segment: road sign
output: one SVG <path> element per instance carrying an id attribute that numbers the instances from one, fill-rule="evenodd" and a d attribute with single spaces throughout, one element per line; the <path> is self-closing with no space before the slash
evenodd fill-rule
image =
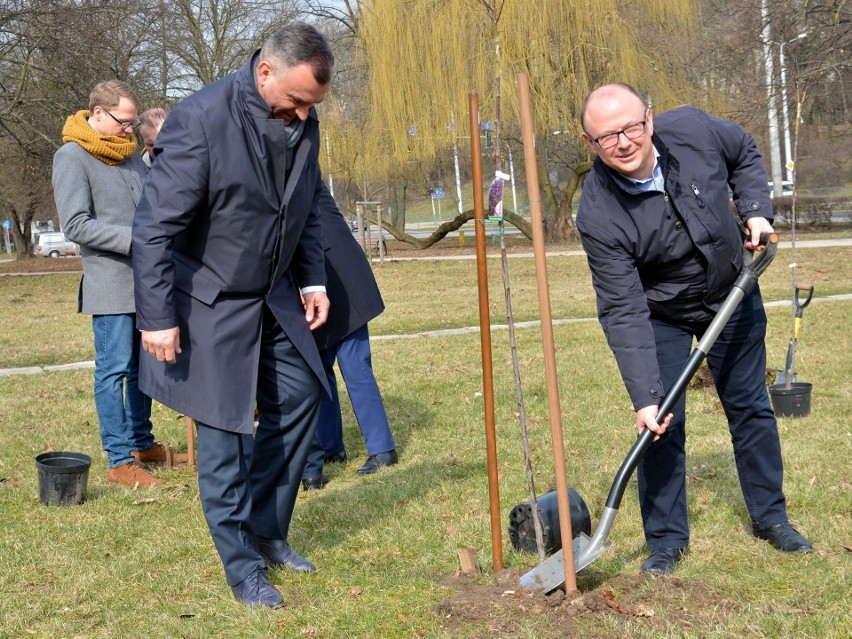
<path id="1" fill-rule="evenodd" d="M 436 199 L 444 198 L 445 196 L 443 188 L 434 188 L 433 191 L 433 198 L 438 198 Z"/>
<path id="2" fill-rule="evenodd" d="M 3 221 L 3 227 L 5 230 L 9 230 L 11 227 L 11 223 L 9 219 Z"/>

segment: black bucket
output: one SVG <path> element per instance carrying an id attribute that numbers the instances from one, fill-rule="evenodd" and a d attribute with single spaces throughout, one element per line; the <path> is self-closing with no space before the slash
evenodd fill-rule
<path id="1" fill-rule="evenodd" d="M 775 384 L 769 387 L 769 391 L 774 411 L 777 416 L 797 418 L 807 416 L 810 412 L 812 384 L 801 382 L 792 382 L 790 389 L 786 388 L 786 384 Z"/>
<path id="2" fill-rule="evenodd" d="M 537 552 L 534 523 L 531 503 L 527 501 L 514 507 L 510 514 L 508 531 L 512 545 L 516 550 L 533 553 Z M 556 489 L 539 497 L 537 501 L 542 525 L 545 550 L 549 555 L 562 548 L 557 496 Z M 569 488 L 570 517 L 573 539 L 581 533 L 591 535 L 591 520 L 588 508 L 578 493 Z"/>
<path id="3" fill-rule="evenodd" d="M 89 470 L 92 460 L 88 455 L 76 452 L 60 451 L 39 454 L 35 459 L 38 471 L 39 491 L 39 497 L 42 504 L 50 506 L 66 506 L 82 504 L 85 498 Z"/>

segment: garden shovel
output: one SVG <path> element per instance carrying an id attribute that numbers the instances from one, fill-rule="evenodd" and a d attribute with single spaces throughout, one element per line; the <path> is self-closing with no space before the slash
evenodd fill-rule
<path id="1" fill-rule="evenodd" d="M 775 386 L 787 385 L 788 376 L 791 383 L 796 382 L 797 378 L 794 367 L 794 361 L 795 349 L 802 320 L 803 311 L 808 305 L 813 297 L 814 289 L 813 285 L 803 284 L 798 284 L 795 289 L 794 299 L 793 300 L 795 308 L 793 334 L 790 339 L 787 352 L 784 370 L 778 370 L 775 381 Z M 800 291 L 807 291 L 807 296 L 804 302 L 800 301 L 799 296 Z"/>
<path id="2" fill-rule="evenodd" d="M 777 234 L 761 235 L 761 243 L 767 247 L 744 268 L 679 375 L 659 407 L 657 422 L 662 423 L 684 391 L 738 305 L 752 289 L 760 276 L 770 264 L 777 250 Z M 591 538 L 582 532 L 573 542 L 573 560 L 575 573 L 580 571 L 608 550 L 613 544 L 608 538 L 629 479 L 638 464 L 653 442 L 655 433 L 646 428 L 637 438 L 615 477 L 597 527 Z M 546 560 L 520 578 L 520 587 L 526 590 L 541 590 L 547 593 L 563 586 L 565 579 L 565 568 L 562 548 Z"/>

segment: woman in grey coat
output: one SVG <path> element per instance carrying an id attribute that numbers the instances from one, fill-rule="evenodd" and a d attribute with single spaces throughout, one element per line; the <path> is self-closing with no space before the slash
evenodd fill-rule
<path id="1" fill-rule="evenodd" d="M 52 180 L 56 204 L 62 227 L 67 237 L 81 246 L 83 273 L 78 296 L 78 312 L 92 315 L 95 351 L 94 393 L 103 447 L 109 458 L 108 482 L 144 486 L 165 484 L 144 470 L 137 462 L 165 461 L 165 450 L 153 440 L 151 418 L 151 400 L 137 389 L 140 333 L 135 328 L 135 308 L 130 252 L 132 223 L 146 171 L 133 131 L 137 124 L 138 100 L 130 85 L 114 80 L 97 84 L 91 92 L 88 111 L 80 111 L 68 118 L 63 129 L 63 145 L 54 156 Z"/>

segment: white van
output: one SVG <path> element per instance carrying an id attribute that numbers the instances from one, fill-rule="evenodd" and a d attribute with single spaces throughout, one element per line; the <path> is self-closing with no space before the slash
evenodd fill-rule
<path id="1" fill-rule="evenodd" d="M 62 232 L 42 232 L 38 236 L 33 248 L 34 255 L 39 256 L 55 258 L 62 256 L 80 256 L 79 246 L 75 243 L 68 240 Z"/>

